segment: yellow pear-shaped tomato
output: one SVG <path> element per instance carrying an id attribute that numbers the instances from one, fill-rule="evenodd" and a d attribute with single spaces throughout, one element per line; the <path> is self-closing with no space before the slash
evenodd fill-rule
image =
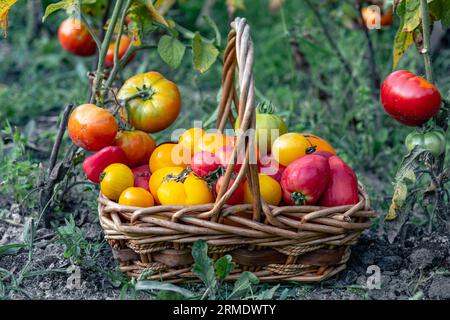
<path id="1" fill-rule="evenodd" d="M 263 174 L 258 174 L 258 177 L 260 189 L 260 194 L 263 199 L 267 204 L 276 206 L 281 202 L 282 196 L 282 190 L 280 184 L 274 179 L 267 175 Z M 253 195 L 247 180 L 244 185 L 244 202 L 249 204 L 253 204 Z"/>
<path id="2" fill-rule="evenodd" d="M 158 189 L 162 182 L 163 182 L 164 178 L 171 174 L 174 176 L 178 175 L 183 171 L 183 167 L 165 167 L 160 169 L 159 169 L 152 173 L 152 174 L 149 181 L 149 188 L 152 195 L 156 203 L 160 203 L 157 194 Z"/>
<path id="3" fill-rule="evenodd" d="M 154 201 L 153 197 L 150 192 L 149 192 L 143 188 L 137 187 L 129 187 L 122 192 L 119 199 L 118 203 L 124 205 L 140 207 L 150 207 L 154 205 Z"/>
<path id="4" fill-rule="evenodd" d="M 306 155 L 308 148 L 310 144 L 306 137 L 299 133 L 286 133 L 276 138 L 272 146 L 272 154 L 277 162 L 284 166 L 288 166 L 292 162 L 297 159 Z"/>
<path id="5" fill-rule="evenodd" d="M 199 178 L 192 174 L 190 174 L 184 181 L 170 180 L 162 182 L 157 191 L 158 199 L 162 205 L 196 205 L 209 203 L 213 203 L 213 195 L 207 183 L 203 179 Z"/>
<path id="6" fill-rule="evenodd" d="M 124 190 L 134 185 L 134 176 L 132 170 L 124 164 L 114 163 L 105 168 L 101 176 L 100 189 L 104 196 L 113 201 L 117 201 Z"/>
<path id="7" fill-rule="evenodd" d="M 149 167 L 151 172 L 153 173 L 157 170 L 166 167 L 172 167 L 176 166 L 187 167 L 190 162 L 190 158 L 188 152 L 185 153 L 184 149 L 178 144 L 170 143 L 165 143 L 160 145 L 155 149 L 151 155 L 149 162 Z"/>
<path id="8" fill-rule="evenodd" d="M 181 97 L 177 86 L 172 82 L 166 79 L 159 72 L 150 72 L 143 74 L 138 74 L 128 79 L 119 91 L 117 97 L 121 100 L 131 99 L 127 103 L 127 113 L 122 108 L 121 112 L 122 118 L 126 119 L 128 114 L 128 121 L 135 129 L 153 133 L 163 130 L 170 126 L 176 119 L 181 110 Z"/>

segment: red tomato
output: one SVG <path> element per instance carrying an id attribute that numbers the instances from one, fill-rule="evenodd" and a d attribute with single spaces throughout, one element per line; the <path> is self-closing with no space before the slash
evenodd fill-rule
<path id="1" fill-rule="evenodd" d="M 233 193 L 227 201 L 226 204 L 230 205 L 234 205 L 243 203 L 244 197 L 244 186 L 242 182 Z M 216 193 L 216 195 L 218 194 L 222 185 L 224 181 L 224 176 L 221 176 L 216 183 L 215 189 Z M 231 178 L 227 189 L 228 191 L 233 184 L 235 180 Z"/>
<path id="2" fill-rule="evenodd" d="M 286 167 L 278 163 L 272 155 L 271 153 L 260 158 L 258 164 L 258 169 L 259 173 L 267 175 L 271 177 L 277 181 L 278 183 L 279 181 L 280 183 L 282 174 Z"/>
<path id="3" fill-rule="evenodd" d="M 232 161 L 232 156 L 234 147 L 229 145 L 221 147 L 216 153 L 217 158 L 218 157 L 220 165 L 226 170 L 228 166 Z M 238 173 L 244 161 L 244 156 L 243 151 L 242 153 L 238 155 L 237 162 L 235 166 L 233 172 Z"/>
<path id="4" fill-rule="evenodd" d="M 86 175 L 88 179 L 95 183 L 100 183 L 100 175 L 107 166 L 114 163 L 121 163 L 127 165 L 127 158 L 124 152 L 120 147 L 114 146 L 109 146 L 102 149 L 96 153 L 88 157 L 83 161 L 82 168 Z"/>
<path id="5" fill-rule="evenodd" d="M 124 56 L 131 44 L 131 38 L 125 35 L 122 35 L 119 44 L 118 56 L 118 60 L 119 60 Z M 114 64 L 115 42 L 113 42 L 109 45 L 105 59 L 105 66 L 108 67 L 112 67 Z M 127 62 L 129 62 L 133 59 L 135 55 L 133 54 L 134 55 L 130 56 Z"/>
<path id="6" fill-rule="evenodd" d="M 191 164 L 192 171 L 196 174 L 201 177 L 206 177 L 209 173 L 214 171 L 218 169 L 220 165 L 219 160 L 217 156 L 209 152 L 205 151 L 201 151 L 194 154 L 191 160 Z"/>
<path id="7" fill-rule="evenodd" d="M 281 183 L 283 194 L 283 198 L 286 203 L 290 205 L 311 205 L 316 204 L 325 188 L 326 188 L 330 178 L 330 168 L 326 158 L 318 155 L 310 154 L 312 155 L 306 155 L 294 161 L 286 167 L 281 178 Z"/>
<path id="8" fill-rule="evenodd" d="M 96 44 L 94 40 L 90 34 L 85 26 L 79 20 L 72 18 L 68 18 L 62 22 L 58 30 L 58 38 L 61 45 L 65 50 L 73 54 L 80 56 L 89 56 L 93 55 L 96 51 Z"/>
<path id="9" fill-rule="evenodd" d="M 134 187 L 140 187 L 149 191 L 149 182 L 151 175 L 148 163 L 147 165 L 142 165 L 138 167 L 132 169 L 132 170 L 134 177 Z"/>
<path id="10" fill-rule="evenodd" d="M 132 131 L 122 131 L 118 133 L 115 142 L 115 144 L 123 149 L 129 160 L 129 165 L 132 167 L 148 163 L 152 153 L 156 147 L 156 143 L 152 137 L 146 133 L 138 130 Z"/>
<path id="11" fill-rule="evenodd" d="M 436 87 L 425 79 L 405 70 L 392 72 L 384 81 L 381 88 L 381 102 L 386 112 L 393 118 L 403 124 L 411 126 L 418 126 L 426 122 L 439 111 L 441 104 L 441 96 Z"/>
<path id="12" fill-rule="evenodd" d="M 105 147 L 113 144 L 117 133 L 118 127 L 113 115 L 105 109 L 100 108 L 93 104 L 84 104 L 75 108 L 69 117 L 68 126 L 69 134 L 74 144 L 88 151 L 97 151 Z"/>
<path id="13" fill-rule="evenodd" d="M 341 159 L 337 156 L 333 156 L 328 159 L 328 161 L 330 168 L 330 180 L 319 201 L 319 205 L 330 207 L 335 206 L 356 204 L 358 201 L 358 183 L 356 175 L 350 167 Z"/>

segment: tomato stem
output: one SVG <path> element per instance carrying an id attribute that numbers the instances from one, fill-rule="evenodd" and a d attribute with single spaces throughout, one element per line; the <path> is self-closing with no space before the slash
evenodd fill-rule
<path id="1" fill-rule="evenodd" d="M 306 196 L 301 192 L 293 192 L 291 195 L 291 199 L 293 200 L 296 205 L 304 205 L 306 202 Z"/>

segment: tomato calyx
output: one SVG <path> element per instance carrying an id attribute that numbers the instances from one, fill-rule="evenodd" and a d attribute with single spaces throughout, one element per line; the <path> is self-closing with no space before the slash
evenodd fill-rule
<path id="1" fill-rule="evenodd" d="M 208 187 L 212 188 L 212 186 L 216 183 L 219 178 L 225 174 L 225 168 L 224 168 L 221 166 L 220 165 L 217 169 L 210 172 L 203 178 L 199 177 L 204 180 L 205 180 L 208 185 Z"/>
<path id="2" fill-rule="evenodd" d="M 130 97 L 130 101 L 133 98 L 139 98 L 145 101 L 151 99 L 152 97 L 156 92 L 155 90 L 150 87 L 147 87 L 147 85 L 145 83 L 142 88 L 136 87 L 136 90 L 139 92 L 134 96 Z"/>
<path id="3" fill-rule="evenodd" d="M 275 110 L 275 109 L 271 101 L 264 101 L 260 103 L 259 103 L 257 107 L 257 113 L 262 114 L 274 114 Z"/>
<path id="4" fill-rule="evenodd" d="M 291 194 L 291 198 L 297 206 L 298 205 L 304 205 L 306 202 L 306 196 L 301 192 L 296 191 Z"/>
<path id="5" fill-rule="evenodd" d="M 181 173 L 177 175 L 175 175 L 171 173 L 166 176 L 163 180 L 164 182 L 169 181 L 174 181 L 182 183 L 187 179 L 190 174 L 191 174 L 192 170 L 191 168 L 184 168 Z"/>

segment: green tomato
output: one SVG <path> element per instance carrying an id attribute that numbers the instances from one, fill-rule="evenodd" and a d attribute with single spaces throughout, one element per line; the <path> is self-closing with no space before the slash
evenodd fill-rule
<path id="1" fill-rule="evenodd" d="M 276 114 L 273 113 L 273 106 L 263 103 L 258 106 L 256 116 L 256 142 L 261 150 L 265 149 L 270 152 L 273 143 L 277 137 L 287 133 L 287 128 L 286 124 L 282 118 Z M 239 120 L 237 120 L 235 124 L 235 129 L 238 130 L 239 128 Z"/>
<path id="2" fill-rule="evenodd" d="M 416 145 L 423 149 L 429 151 L 435 158 L 442 154 L 445 150 L 446 141 L 444 133 L 441 131 L 431 131 L 426 133 L 414 132 L 410 133 L 406 138 L 405 143 L 406 147 L 410 152 Z"/>

